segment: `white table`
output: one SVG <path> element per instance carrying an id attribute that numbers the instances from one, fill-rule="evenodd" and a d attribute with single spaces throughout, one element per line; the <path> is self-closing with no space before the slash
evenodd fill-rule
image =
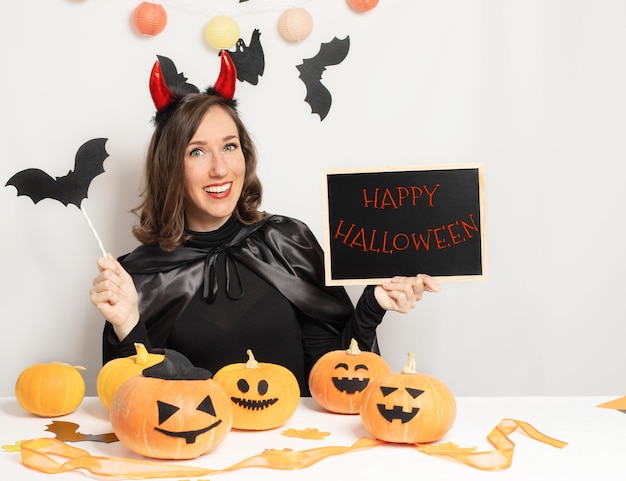
<path id="1" fill-rule="evenodd" d="M 414 448 L 401 445 L 386 445 L 329 457 L 306 469 L 284 471 L 261 468 L 252 468 L 203 476 L 198 480 L 273 480 L 383 480 L 392 479 L 469 481 L 474 480 L 551 480 L 626 480 L 626 414 L 616 410 L 596 407 L 617 397 L 457 397 L 458 410 L 455 425 L 442 441 L 450 441 L 461 446 L 477 446 L 480 451 L 493 449 L 486 441 L 487 434 L 504 418 L 512 418 L 528 422 L 544 434 L 569 443 L 562 450 L 536 441 L 517 431 L 509 437 L 516 444 L 512 466 L 508 469 L 495 472 L 482 471 L 452 460 L 422 454 Z M 232 431 L 214 451 L 193 460 L 175 463 L 204 468 L 222 469 L 268 449 L 288 448 L 298 450 L 334 445 L 349 446 L 359 438 L 369 435 L 362 426 L 358 415 L 338 415 L 325 412 L 310 398 L 303 398 L 295 415 L 282 428 L 261 432 Z M 52 420 L 31 415 L 23 411 L 13 398 L 0 398 L 0 445 L 13 445 L 19 440 L 55 436 L 45 428 Z M 22 466 L 19 453 L 2 450 L 0 454 L 0 472 L 5 480 L 89 480 L 95 477 L 84 471 L 52 475 L 37 472 Z M 112 432 L 107 413 L 97 398 L 86 398 L 78 411 L 56 420 L 78 423 L 81 434 L 102 434 Z M 69 444 L 83 449 L 94 455 L 141 459 L 118 442 L 107 444 L 98 442 L 84 441 Z M 321 441 L 287 437 L 280 433 L 289 428 L 299 429 L 314 428 L 332 433 Z"/>

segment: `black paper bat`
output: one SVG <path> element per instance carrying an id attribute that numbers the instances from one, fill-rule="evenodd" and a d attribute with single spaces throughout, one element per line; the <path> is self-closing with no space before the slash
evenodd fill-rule
<path id="1" fill-rule="evenodd" d="M 327 66 L 339 64 L 345 59 L 348 53 L 350 45 L 350 39 L 349 36 L 341 40 L 336 37 L 328 43 L 322 43 L 319 51 L 314 57 L 307 59 L 303 59 L 302 64 L 296 66 L 300 73 L 300 77 L 305 85 L 307 91 L 305 100 L 311 107 L 313 113 L 317 113 L 322 121 L 326 117 L 330 109 L 332 102 L 332 97 L 330 92 L 321 82 L 323 72 L 325 71 Z"/>
<path id="2" fill-rule="evenodd" d="M 103 162 L 109 155 L 105 149 L 106 138 L 97 138 L 85 142 L 76 152 L 74 170 L 62 177 L 53 178 L 41 169 L 31 168 L 18 172 L 9 179 L 5 186 L 11 185 L 17 188 L 18 196 L 23 195 L 29 196 L 35 204 L 45 198 L 55 199 L 65 205 L 74 204 L 80 209 L 82 200 L 87 197 L 88 188 L 92 180 L 99 174 L 104 172 Z"/>
<path id="3" fill-rule="evenodd" d="M 228 51 L 235 65 L 237 72 L 237 77 L 239 81 L 246 81 L 254 85 L 258 85 L 259 77 L 263 75 L 265 66 L 264 52 L 260 40 L 260 33 L 259 29 L 255 29 L 252 34 L 250 42 L 247 47 L 245 43 L 240 37 L 235 46 L 235 51 Z"/>

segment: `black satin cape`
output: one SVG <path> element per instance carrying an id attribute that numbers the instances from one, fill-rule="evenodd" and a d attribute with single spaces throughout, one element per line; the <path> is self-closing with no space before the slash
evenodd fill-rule
<path id="1" fill-rule="evenodd" d="M 361 349 L 379 352 L 375 329 L 370 326 L 362 329 L 357 325 L 346 327 L 355 310 L 351 300 L 343 287 L 325 286 L 323 252 L 317 240 L 307 226 L 299 220 L 280 215 L 267 215 L 263 221 L 252 225 L 244 225 L 237 235 L 226 245 L 210 249 L 202 249 L 194 246 L 193 239 L 171 253 L 161 250 L 158 245 L 142 245 L 119 260 L 132 277 L 140 297 L 139 302 L 142 322 L 149 327 L 157 319 L 159 324 L 172 326 L 197 291 L 203 287 L 205 297 L 210 299 L 217 289 L 212 272 L 216 257 L 221 253 L 225 253 L 231 273 L 227 277 L 227 283 L 236 283 L 236 263 L 242 263 L 274 287 L 302 313 L 322 325 L 325 330 L 339 338 L 338 348 L 348 346 L 352 337 L 356 338 Z M 239 286 L 226 286 L 227 290 L 238 290 Z M 381 308 L 379 323 L 384 312 Z"/>

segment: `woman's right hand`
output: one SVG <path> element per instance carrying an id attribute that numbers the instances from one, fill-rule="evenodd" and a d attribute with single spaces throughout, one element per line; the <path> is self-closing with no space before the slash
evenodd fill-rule
<path id="1" fill-rule="evenodd" d="M 105 257 L 98 258 L 97 265 L 100 272 L 93 281 L 93 285 L 89 291 L 91 302 L 112 325 L 120 341 L 124 339 L 136 325 L 139 320 L 138 295 L 131 276 L 127 273 L 118 261 L 109 254 Z"/>

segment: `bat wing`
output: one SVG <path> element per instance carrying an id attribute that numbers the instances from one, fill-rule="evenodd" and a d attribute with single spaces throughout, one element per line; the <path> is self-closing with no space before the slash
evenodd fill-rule
<path id="1" fill-rule="evenodd" d="M 66 176 L 53 178 L 40 169 L 27 169 L 17 173 L 10 178 L 6 185 L 12 185 L 16 187 L 19 195 L 25 195 L 31 198 L 35 204 L 45 198 L 54 199 L 66 205 L 73 204 L 80 208 L 81 201 L 86 198 L 90 183 L 95 177 L 104 171 L 103 162 L 109 156 L 105 149 L 106 138 L 91 139 L 83 144 L 76 153 L 74 171 L 70 171 Z"/>
<path id="2" fill-rule="evenodd" d="M 187 82 L 188 78 L 181 72 L 179 73 L 173 61 L 168 57 L 157 55 L 157 58 L 161 67 L 165 81 L 170 90 L 177 95 L 184 95 L 188 93 L 198 93 L 199 89 L 193 84 Z"/>
<path id="3" fill-rule="evenodd" d="M 325 71 L 327 66 L 336 65 L 342 62 L 346 57 L 348 53 L 350 44 L 349 36 L 343 39 L 335 38 L 329 42 L 321 44 L 319 52 L 313 57 L 305 60 L 296 68 L 301 72 L 299 76 L 305 85 L 307 91 L 305 101 L 311 106 L 312 112 L 319 114 L 321 121 L 325 118 L 329 111 L 332 103 L 332 97 L 330 92 L 321 82 L 323 72 Z"/>
<path id="4" fill-rule="evenodd" d="M 12 185 L 16 187 L 18 196 L 24 195 L 29 197 L 35 204 L 45 198 L 54 198 L 61 201 L 59 198 L 63 193 L 59 191 L 56 180 L 40 169 L 31 168 L 19 172 L 13 175 L 4 186 Z M 63 202 L 66 206 L 68 202 Z"/>
<path id="5" fill-rule="evenodd" d="M 237 71 L 237 77 L 239 81 L 246 81 L 254 85 L 258 85 L 259 77 L 263 75 L 265 66 L 265 61 L 263 48 L 260 39 L 260 31 L 256 28 L 253 33 L 248 47 L 243 40 L 239 39 L 235 47 L 235 51 L 229 52 Z"/>

